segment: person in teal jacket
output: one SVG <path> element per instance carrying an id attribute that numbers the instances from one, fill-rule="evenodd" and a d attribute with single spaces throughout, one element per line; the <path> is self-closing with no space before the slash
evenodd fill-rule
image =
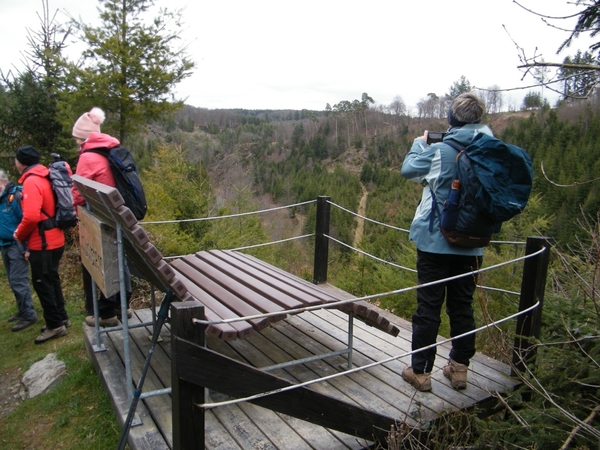
<path id="1" fill-rule="evenodd" d="M 9 318 L 8 322 L 18 322 L 10 328 L 14 332 L 20 331 L 38 322 L 38 317 L 34 309 L 31 288 L 29 280 L 29 265 L 27 259 L 28 254 L 27 249 L 13 238 L 13 234 L 22 217 L 22 212 L 20 204 L 21 188 L 12 183 L 5 172 L 0 169 L 0 248 L 9 284 L 15 296 L 17 307 L 17 313 Z"/>
<path id="2" fill-rule="evenodd" d="M 442 142 L 427 145 L 427 132 L 415 139 L 410 150 L 404 160 L 401 172 L 402 176 L 425 186 L 410 229 L 409 237 L 417 246 L 417 272 L 419 285 L 473 271 L 481 268 L 483 248 L 467 248 L 455 246 L 447 242 L 440 229 L 440 214 L 444 201 L 448 198 L 455 175 L 457 150 L 444 142 L 451 139 L 466 147 L 478 133 L 493 134 L 489 127 L 480 123 L 485 111 L 484 103 L 473 93 L 463 93 L 454 100 L 448 111 L 449 129 Z M 477 280 L 477 275 L 471 275 L 451 281 L 417 289 L 417 309 L 412 318 L 412 351 L 435 344 L 441 320 L 441 310 L 445 299 L 450 323 L 450 332 L 452 337 L 474 330 L 475 326 L 472 303 Z M 452 341 L 449 363 L 442 370 L 455 389 L 464 389 L 467 385 L 467 371 L 470 360 L 475 352 L 475 335 Z M 433 348 L 411 354 L 411 365 L 403 369 L 402 378 L 420 391 L 431 391 L 431 375 L 437 350 Z"/>

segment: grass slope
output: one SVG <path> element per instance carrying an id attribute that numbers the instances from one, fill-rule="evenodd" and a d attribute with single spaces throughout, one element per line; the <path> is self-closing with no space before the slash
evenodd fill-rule
<path id="1" fill-rule="evenodd" d="M 68 336 L 35 346 L 34 341 L 44 323 L 43 319 L 26 330 L 11 332 L 11 323 L 6 322 L 16 311 L 15 300 L 7 281 L 3 265 L 0 265 L 0 331 L 2 342 L 0 353 L 0 448 L 7 450 L 52 448 L 57 449 L 100 449 L 117 448 L 120 430 L 108 397 L 88 358 L 83 340 L 82 326 L 85 315 L 79 257 L 76 250 L 68 250 L 62 258 L 61 275 L 68 311 L 72 324 Z M 21 377 L 32 365 L 50 353 L 56 353 L 58 358 L 66 364 L 67 374 L 50 390 L 32 399 L 22 400 L 19 394 Z M 42 318 L 42 309 L 34 293 L 34 303 L 38 316 Z"/>

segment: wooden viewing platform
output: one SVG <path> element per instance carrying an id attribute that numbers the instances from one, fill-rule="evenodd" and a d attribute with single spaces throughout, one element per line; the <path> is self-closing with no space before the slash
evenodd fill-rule
<path id="1" fill-rule="evenodd" d="M 468 389 L 455 391 L 440 370 L 448 358 L 449 343 L 439 347 L 433 377 L 432 393 L 420 393 L 401 379 L 402 367 L 411 360 L 406 358 L 311 386 L 314 390 L 379 413 L 393 416 L 401 423 L 416 426 L 436 419 L 445 412 L 476 407 L 486 408 L 485 402 L 495 400 L 495 393 L 510 390 L 516 385 L 516 380 L 509 377 L 510 367 L 480 353 L 476 354 L 470 367 Z M 207 449 L 358 449 L 369 447 L 373 442 L 321 427 L 246 402 L 237 405 L 220 407 L 207 411 L 205 421 L 205 445 Z M 243 340 L 226 341 L 209 337 L 207 342 L 209 349 L 254 366 L 264 366 L 340 349 L 346 345 L 347 313 L 323 309 L 289 317 Z M 129 404 L 124 384 L 124 367 L 121 331 L 108 332 L 103 339 L 106 352 L 93 353 L 93 329 L 84 325 L 86 346 L 90 357 L 111 398 L 115 412 L 122 425 L 127 414 Z M 171 449 L 173 444 L 171 395 L 160 395 L 139 401 L 137 411 L 143 423 L 130 429 L 129 444 L 132 449 Z M 358 321 L 354 325 L 354 364 L 361 366 L 410 351 L 410 323 L 394 316 L 393 321 L 400 327 L 400 334 L 396 337 Z M 144 392 L 171 387 L 171 334 L 168 324 L 161 334 L 162 340 L 156 347 L 144 386 Z M 277 370 L 273 373 L 295 383 L 318 378 L 345 370 L 346 358 L 341 355 L 330 358 Z M 151 331 L 150 327 L 130 329 L 134 381 L 137 382 L 150 342 Z M 136 310 L 130 324 L 151 321 L 151 310 Z M 209 401 L 219 401 L 229 398 L 216 392 L 209 392 Z"/>
<path id="2" fill-rule="evenodd" d="M 328 225 L 316 233 L 315 285 L 244 253 L 216 250 L 199 252 L 168 263 L 157 250 L 115 189 L 74 175 L 74 181 L 94 213 L 85 230 L 101 244 L 84 250 L 91 254 L 98 277 L 107 269 L 104 255 L 118 255 L 119 267 L 126 256 L 132 269 L 167 295 L 165 305 L 170 305 L 170 323 L 162 328 L 159 342 L 151 352 L 152 310 L 135 310 L 135 316 L 124 325 L 129 332 L 113 329 L 97 334 L 95 329 L 84 325 L 87 351 L 111 398 L 119 423 L 124 426 L 131 402 L 132 385 L 136 388 L 146 366 L 141 402 L 137 403 L 136 418 L 127 438 L 131 449 L 326 449 L 363 448 L 384 443 L 391 427 L 401 424 L 408 430 L 419 430 L 452 411 L 476 409 L 483 414 L 497 405 L 497 395 L 513 389 L 518 382 L 510 376 L 510 366 L 478 353 L 470 365 L 468 387 L 462 391 L 453 390 L 441 369 L 448 358 L 450 344 L 440 345 L 433 374 L 433 393 L 420 393 L 401 379 L 401 371 L 410 361 L 408 356 L 306 386 L 288 387 L 345 371 L 350 360 L 352 369 L 410 353 L 411 324 L 364 301 L 339 304 L 354 297 L 326 283 L 326 253 Z M 525 264 L 520 310 L 525 310 L 523 301 L 543 297 L 544 260 L 538 257 L 540 266 Z M 203 408 L 203 404 L 282 390 L 286 391 L 234 404 Z M 531 336 L 533 313 L 516 323 L 521 336 Z M 515 356 L 521 357 L 522 342 L 515 342 Z M 147 355 L 152 355 L 149 367 L 144 365 Z M 98 284 L 110 286 L 105 276 Z M 221 320 L 245 319 L 224 324 Z M 324 220 L 318 208 L 317 222 Z M 203 319 L 213 323 L 196 322 L 192 319 Z M 120 283 L 124 299 L 124 283 Z"/>

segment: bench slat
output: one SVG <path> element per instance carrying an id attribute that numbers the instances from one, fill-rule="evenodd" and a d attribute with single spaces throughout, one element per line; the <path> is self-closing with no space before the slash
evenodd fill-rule
<path id="1" fill-rule="evenodd" d="M 249 276 L 240 270 L 225 263 L 207 252 L 197 252 L 196 257 L 202 260 L 220 271 L 227 276 L 230 280 L 234 280 L 238 283 L 235 289 L 237 291 L 240 285 L 245 287 L 246 295 L 254 297 L 254 303 L 258 303 L 264 305 L 258 309 L 263 309 L 264 312 L 271 312 L 271 303 L 279 305 L 284 309 L 293 309 L 307 306 L 298 300 L 288 295 L 284 292 L 272 287 L 260 280 Z M 315 298 L 311 304 L 318 304 Z"/>
<path id="2" fill-rule="evenodd" d="M 217 268 L 207 264 L 193 255 L 189 255 L 185 257 L 185 261 L 196 269 L 199 273 L 204 275 L 227 291 L 231 292 L 235 296 L 243 300 L 254 308 L 262 313 L 271 312 L 282 312 L 281 316 L 275 317 L 282 319 L 286 317 L 285 309 L 282 306 L 272 302 L 267 299 L 256 294 L 257 293 L 246 286 L 231 278 L 227 274 L 222 272 Z M 275 321 L 275 318 L 270 319 Z"/>
<path id="3" fill-rule="evenodd" d="M 185 258 L 173 261 L 171 265 L 181 276 L 191 294 L 207 308 L 212 310 L 224 319 L 260 314 L 261 312 L 257 310 L 233 295 L 197 271 L 194 267 L 187 264 Z M 238 329 L 243 330 L 242 335 L 247 336 L 249 333 L 248 329 L 254 328 L 260 331 L 269 325 L 269 321 L 266 317 L 261 319 L 256 319 L 246 322 L 235 322 L 231 324 Z"/>

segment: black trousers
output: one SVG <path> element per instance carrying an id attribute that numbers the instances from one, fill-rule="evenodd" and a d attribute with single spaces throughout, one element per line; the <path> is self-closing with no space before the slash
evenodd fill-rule
<path id="1" fill-rule="evenodd" d="M 118 308 L 120 310 L 121 299 L 120 292 L 117 293 L 107 298 L 104 295 L 98 287 L 96 291 L 98 302 L 99 317 L 103 319 L 108 319 L 114 317 L 116 314 Z M 94 315 L 92 286 L 93 280 L 89 272 L 82 263 L 82 275 L 85 300 L 86 313 L 89 317 Z M 131 282 L 131 278 L 127 263 L 125 263 L 125 276 L 127 299 L 128 304 L 132 293 Z"/>
<path id="2" fill-rule="evenodd" d="M 441 321 L 441 310 L 445 299 L 446 311 L 450 320 L 450 333 L 452 337 L 476 329 L 472 304 L 478 276 L 471 274 L 458 279 L 417 289 L 417 311 L 413 314 L 412 325 L 412 350 L 416 350 L 435 343 Z M 481 267 L 482 257 L 444 254 L 436 254 L 417 251 L 417 269 L 419 285 L 435 281 L 476 270 Z M 454 361 L 462 364 L 469 365 L 470 358 L 475 354 L 475 334 L 453 341 L 450 356 Z M 413 354 L 411 364 L 415 373 L 430 373 L 434 364 L 436 353 L 436 347 Z"/>
<path id="3" fill-rule="evenodd" d="M 29 262 L 31 269 L 33 286 L 42 306 L 44 318 L 47 328 L 54 329 L 62 326 L 64 321 L 68 320 L 68 315 L 65 308 L 65 302 L 62 290 L 59 272 L 59 266 L 64 250 L 64 246 L 53 250 L 39 251 L 30 250 Z"/>

